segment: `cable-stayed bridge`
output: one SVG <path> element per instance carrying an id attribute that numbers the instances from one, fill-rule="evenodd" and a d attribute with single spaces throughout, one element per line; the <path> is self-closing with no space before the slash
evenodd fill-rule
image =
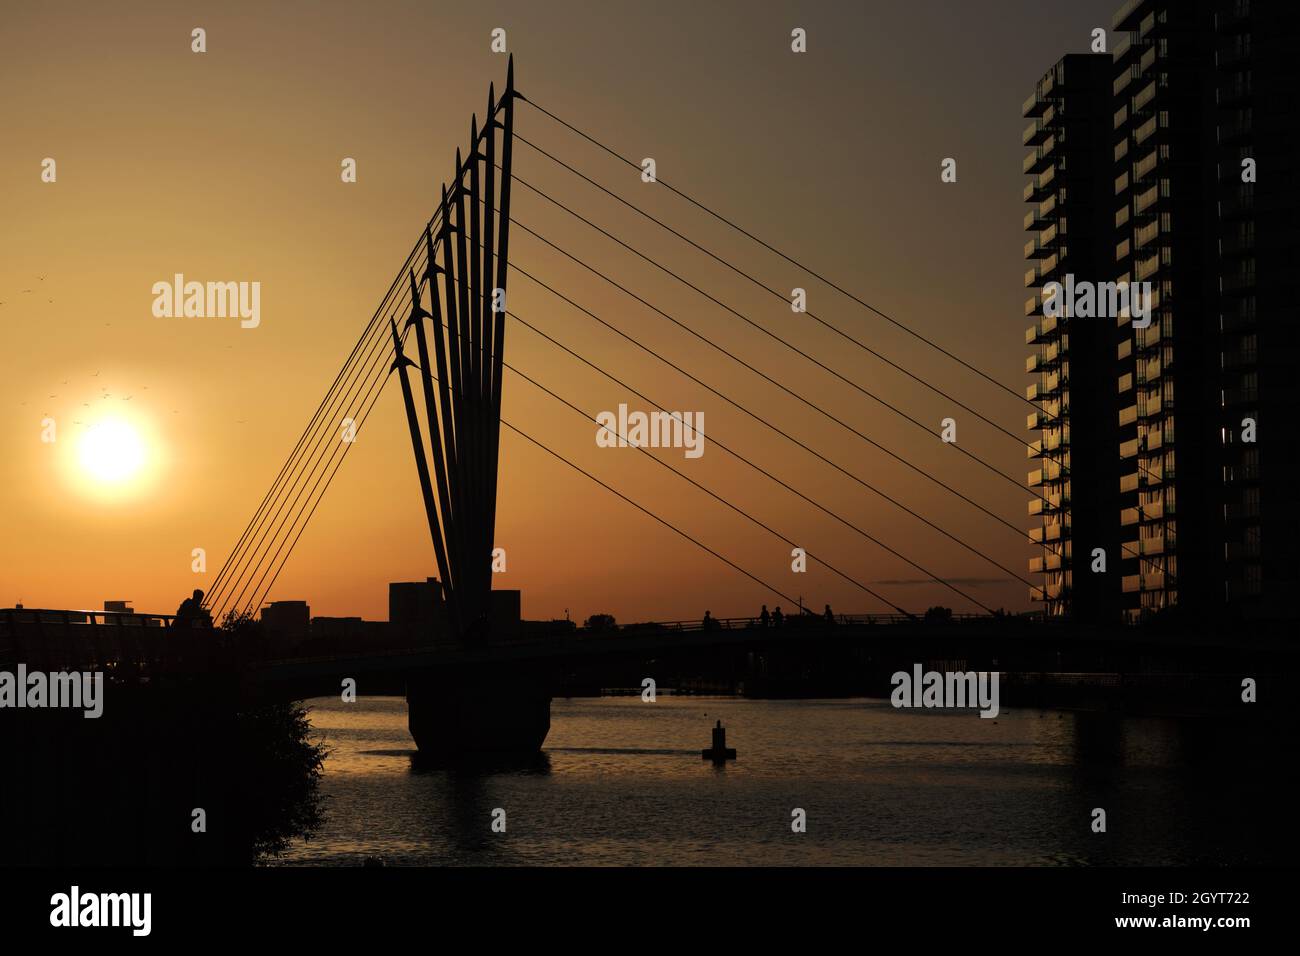
<path id="1" fill-rule="evenodd" d="M 608 313 L 511 251 L 518 237 L 571 264 L 597 286 L 690 336 L 701 354 L 776 391 L 798 415 L 885 456 L 917 485 L 990 521 L 1013 542 L 1039 543 L 970 490 L 969 473 L 985 475 L 1048 510 L 1062 507 L 966 444 L 946 443 L 959 465 L 943 475 L 853 424 L 830 401 L 752 363 L 739 348 L 717 341 L 652 295 L 587 260 L 551 225 L 521 219 L 511 200 L 524 191 L 569 227 L 579 226 L 650 270 L 656 281 L 726 312 L 756 341 L 856 395 L 930 444 L 943 441 L 937 423 L 922 421 L 900 398 L 833 368 L 832 357 L 771 328 L 650 250 L 669 241 L 725 271 L 734 281 L 791 306 L 791 298 L 701 231 L 651 213 L 600 181 L 599 172 L 518 132 L 522 112 L 626 178 L 633 173 L 672 194 L 686 214 L 736 237 L 729 249 L 756 249 L 878 319 L 1000 401 L 1008 394 L 1042 419 L 1040 406 L 909 323 L 886 313 L 815 268 L 677 186 L 649 174 L 642 164 L 515 88 L 513 60 L 501 95 L 490 87 L 483 120 L 471 119 L 469 140 L 430 217 L 205 596 L 205 607 L 217 622 L 252 617 L 267 599 L 354 444 L 339 434 L 360 432 L 386 386 L 399 388 L 438 576 L 435 621 L 425 646 L 313 660 L 256 662 L 247 684 L 281 694 L 307 692 L 349 674 L 404 673 L 413 734 L 423 750 L 535 748 L 547 733 L 555 661 L 652 660 L 659 654 L 766 651 L 793 643 L 881 646 L 1004 668 L 1010 662 L 1040 670 L 1134 660 L 1136 644 L 1118 626 L 1106 632 L 1008 619 L 960 581 L 940 574 L 915 546 L 854 519 L 846 502 L 828 499 L 811 484 L 779 476 L 769 462 L 730 435 L 709 432 L 708 441 L 745 473 L 811 508 L 893 562 L 947 590 L 964 619 L 960 625 L 924 620 L 896 592 L 812 547 L 806 559 L 858 591 L 869 614 L 824 627 L 800 617 L 777 629 L 760 622 L 660 627 L 602 642 L 558 636 L 525 643 L 501 641 L 492 628 L 492 570 L 502 429 L 578 472 L 599 494 L 608 494 L 712 557 L 722 573 L 744 576 L 790 609 L 805 603 L 702 532 L 667 519 L 655 501 L 639 498 L 501 414 L 504 383 L 525 384 L 551 403 L 557 420 L 576 416 L 637 449 L 646 466 L 705 495 L 715 507 L 792 549 L 800 545 L 787 528 L 643 446 L 531 370 L 505 360 L 506 337 L 523 331 L 653 408 L 659 426 L 687 435 L 692 424 L 659 394 L 652 395 L 518 311 L 507 291 L 519 279 L 634 352 L 658 375 L 692 383 L 769 437 L 783 452 L 833 473 L 954 548 L 1043 598 L 1044 587 L 993 554 L 998 549 L 905 502 L 820 443 L 722 381 L 691 372 L 681 358 L 610 320 Z M 116 651 L 88 650 L 88 659 L 119 664 L 121 673 L 159 672 L 173 666 L 246 666 L 246 655 L 201 649 L 211 632 L 152 631 L 118 624 Z M 967 394 L 908 365 L 805 305 L 801 312 L 847 353 L 868 355 L 987 428 L 1018 456 L 1036 449 Z M 618 205 L 621 225 L 603 223 L 516 166 L 524 153 L 548 172 Z M 36 616 L 47 629 L 76 627 Z"/>
<path id="2" fill-rule="evenodd" d="M 816 394 L 807 394 L 751 361 L 554 238 L 559 232 L 522 219 L 511 209 L 512 192 L 526 191 L 571 225 L 578 224 L 646 265 L 663 283 L 688 291 L 740 321 L 755 340 L 850 388 L 933 444 L 941 441 L 937 423 L 923 421 L 894 398 L 837 370 L 808 347 L 763 324 L 646 250 L 650 243 L 601 224 L 515 169 L 519 152 L 568 176 L 574 184 L 618 203 L 636 222 L 723 267 L 741 281 L 789 306 L 791 298 L 736 260 L 632 202 L 564 158 L 515 130 L 515 115 L 525 110 L 607 161 L 644 172 L 638 163 L 516 90 L 512 74 L 500 98 L 491 90 L 484 121 L 471 123 L 471 143 L 457 161 L 441 200 L 205 598 L 214 616 L 255 613 L 270 592 L 352 446 L 338 437 L 341 421 L 362 426 L 385 386 L 396 379 L 403 397 L 449 629 L 469 641 L 481 640 L 490 590 L 499 443 L 502 429 L 579 471 L 601 493 L 618 497 L 791 607 L 801 602 L 689 528 L 668 523 L 654 501 L 635 500 L 602 476 L 567 458 L 547 440 L 500 416 L 503 381 L 508 376 L 552 402 L 557 422 L 571 415 L 601 426 L 601 419 L 536 372 L 505 361 L 505 334 L 520 329 L 641 401 L 672 428 L 691 427 L 661 394 L 652 395 L 511 306 L 506 284 L 520 279 L 643 357 L 655 374 L 687 380 L 812 465 L 828 469 L 989 568 L 1038 592 L 1042 588 L 1028 574 L 993 556 L 987 542 L 972 539 L 909 504 L 735 390 L 697 374 L 642 335 L 628 330 L 509 251 L 520 235 L 586 273 L 595 285 L 617 294 L 696 340 L 701 352 L 777 390 L 799 414 L 839 429 L 847 439 L 882 453 L 919 483 L 998 524 L 1014 541 L 1031 542 L 1028 532 L 964 489 L 960 471 L 940 476 L 908 454 L 871 436 Z M 744 471 L 802 502 L 875 549 L 949 591 L 958 610 L 994 613 L 994 607 L 914 553 L 906 541 L 892 540 L 847 515 L 850 509 L 782 476 L 740 441 L 710 430 L 707 441 Z M 1028 399 L 915 328 L 875 308 L 837 283 L 666 181 L 655 178 L 656 186 L 678 196 L 685 207 L 736 233 L 740 243 L 762 249 L 903 331 L 927 350 L 1037 411 Z M 966 399 L 879 351 L 858 334 L 807 309 L 802 314 L 845 345 L 881 361 L 954 407 L 964 410 L 1023 451 L 1031 445 Z M 791 546 L 796 541 L 764 516 L 735 503 L 727 494 L 633 442 L 649 467 L 701 492 L 742 521 Z M 858 590 L 872 611 L 908 613 L 901 597 L 810 550 L 807 558 Z M 949 445 L 960 461 L 1033 498 L 1025 482 L 963 445 Z"/>

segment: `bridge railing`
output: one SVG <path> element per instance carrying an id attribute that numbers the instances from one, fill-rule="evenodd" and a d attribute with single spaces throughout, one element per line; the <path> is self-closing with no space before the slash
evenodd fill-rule
<path id="1" fill-rule="evenodd" d="M 22 608 L 0 608 L 0 624 L 19 623 L 65 624 L 122 625 L 171 627 L 176 615 L 131 611 L 114 611 L 87 609 Z"/>
<path id="2" fill-rule="evenodd" d="M 575 632 L 579 635 L 650 632 L 686 632 L 719 629 L 774 627 L 820 627 L 842 625 L 893 625 L 925 622 L 936 623 L 937 619 L 927 619 L 924 614 L 833 614 L 829 621 L 823 614 L 806 612 L 783 615 L 779 626 L 770 614 L 767 626 L 763 624 L 760 616 L 721 618 L 657 622 L 635 622 L 597 629 L 581 628 Z M 940 620 L 961 623 L 978 621 L 985 622 L 1004 619 L 983 614 L 963 614 L 946 616 Z M 1005 620 L 1020 620 L 1008 615 Z"/>
<path id="3" fill-rule="evenodd" d="M 0 608 L 0 665 L 23 663 L 31 670 L 102 670 L 112 677 L 135 679 L 164 672 L 199 673 L 231 667 L 233 647 L 208 625 L 197 621 L 193 627 L 176 626 L 175 616 L 143 612 L 32 608 Z"/>

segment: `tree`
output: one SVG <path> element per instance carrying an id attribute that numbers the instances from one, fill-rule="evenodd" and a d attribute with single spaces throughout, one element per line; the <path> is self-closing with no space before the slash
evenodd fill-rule
<path id="1" fill-rule="evenodd" d="M 592 615 L 585 620 L 583 625 L 588 631 L 595 632 L 601 632 L 618 630 L 614 615 L 601 613 Z"/>

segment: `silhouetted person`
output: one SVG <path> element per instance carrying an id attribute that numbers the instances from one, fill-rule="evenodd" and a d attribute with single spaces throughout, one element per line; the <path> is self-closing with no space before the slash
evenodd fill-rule
<path id="1" fill-rule="evenodd" d="M 177 610 L 172 627 L 191 628 L 206 616 L 202 608 L 204 593 L 200 588 L 193 591 L 192 597 L 183 600 Z"/>
<path id="2" fill-rule="evenodd" d="M 779 628 L 783 626 L 784 618 L 780 606 L 777 606 L 772 616 L 773 626 Z"/>
<path id="3" fill-rule="evenodd" d="M 770 624 L 770 616 L 765 603 L 762 607 L 759 619 L 760 626 L 764 628 L 768 627 Z"/>
<path id="4" fill-rule="evenodd" d="M 710 611 L 706 610 L 702 623 L 702 629 L 706 631 L 714 629 L 717 625 L 716 619 L 712 619 Z"/>
<path id="5" fill-rule="evenodd" d="M 835 621 L 834 615 L 829 604 L 826 604 L 823 616 L 825 622 L 829 625 L 833 625 Z"/>

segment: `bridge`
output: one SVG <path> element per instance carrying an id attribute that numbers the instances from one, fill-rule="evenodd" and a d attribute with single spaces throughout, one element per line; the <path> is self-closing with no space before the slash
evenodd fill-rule
<path id="1" fill-rule="evenodd" d="M 549 703 L 568 671 L 618 670 L 656 660 L 746 655 L 751 664 L 808 648 L 850 652 L 880 668 L 922 658 L 1040 672 L 1090 667 L 1129 670 L 1156 659 L 1209 674 L 1276 662 L 1286 643 L 1261 630 L 1246 638 L 1226 627 L 1179 634 L 1063 621 L 1010 619 L 947 577 L 845 514 L 847 507 L 779 475 L 728 437 L 709 433 L 709 443 L 749 471 L 849 530 L 866 545 L 950 592 L 962 610 L 950 620 L 928 620 L 856 572 L 807 549 L 805 558 L 857 589 L 879 611 L 825 622 L 798 617 L 775 629 L 750 619 L 650 624 L 611 633 L 553 634 L 529 641 L 504 641 L 489 625 L 501 429 L 535 446 L 716 560 L 725 573 L 741 575 L 790 608 L 801 602 L 692 529 L 683 528 L 501 416 L 506 373 L 599 428 L 604 438 L 636 448 L 645 459 L 787 547 L 797 547 L 795 538 L 629 437 L 631 429 L 592 414 L 505 358 L 506 330 L 523 329 L 646 403 L 669 433 L 689 435 L 692 422 L 518 313 L 507 293 L 511 276 L 519 276 L 645 356 L 655 370 L 682 377 L 776 437 L 790 453 L 853 482 L 881 505 L 942 536 L 954 548 L 1048 599 L 1047 589 L 990 555 L 990 547 L 923 514 L 756 407 L 694 373 L 512 258 L 512 232 L 571 262 L 606 287 L 698 340 L 702 349 L 781 392 L 804 414 L 885 455 L 912 476 L 1024 542 L 1043 543 L 959 486 L 860 430 L 818 397 L 806 395 L 608 274 L 518 216 L 511 202 L 518 186 L 546 208 L 584 226 L 648 266 L 664 280 L 725 311 L 751 332 L 939 443 L 939 430 L 646 252 L 644 243 L 613 231 L 515 171 L 519 149 L 647 224 L 834 334 L 844 347 L 873 357 L 1034 456 L 1035 447 L 944 385 L 918 374 L 843 327 L 820 316 L 703 241 L 643 209 L 563 157 L 517 132 L 519 110 L 676 197 L 689 208 L 889 324 L 912 340 L 1042 415 L 1042 409 L 991 375 L 685 192 L 517 89 L 512 58 L 502 94 L 490 86 L 483 120 L 471 118 L 468 143 L 410 252 L 206 594 L 203 605 L 225 629 L 177 627 L 169 616 L 13 609 L 0 613 L 0 662 L 101 670 L 117 685 L 218 674 L 253 696 L 298 697 L 337 692 L 342 678 L 400 681 L 409 702 L 411 732 L 423 752 L 538 749 L 549 727 Z M 385 386 L 399 387 L 438 581 L 434 624 L 418 646 L 272 661 L 237 636 L 271 592 L 354 443 L 364 424 Z M 964 469 L 979 469 L 1050 509 L 1061 507 L 963 444 L 944 443 Z M 1163 557 L 1124 546 L 1145 565 L 1174 575 Z"/>

